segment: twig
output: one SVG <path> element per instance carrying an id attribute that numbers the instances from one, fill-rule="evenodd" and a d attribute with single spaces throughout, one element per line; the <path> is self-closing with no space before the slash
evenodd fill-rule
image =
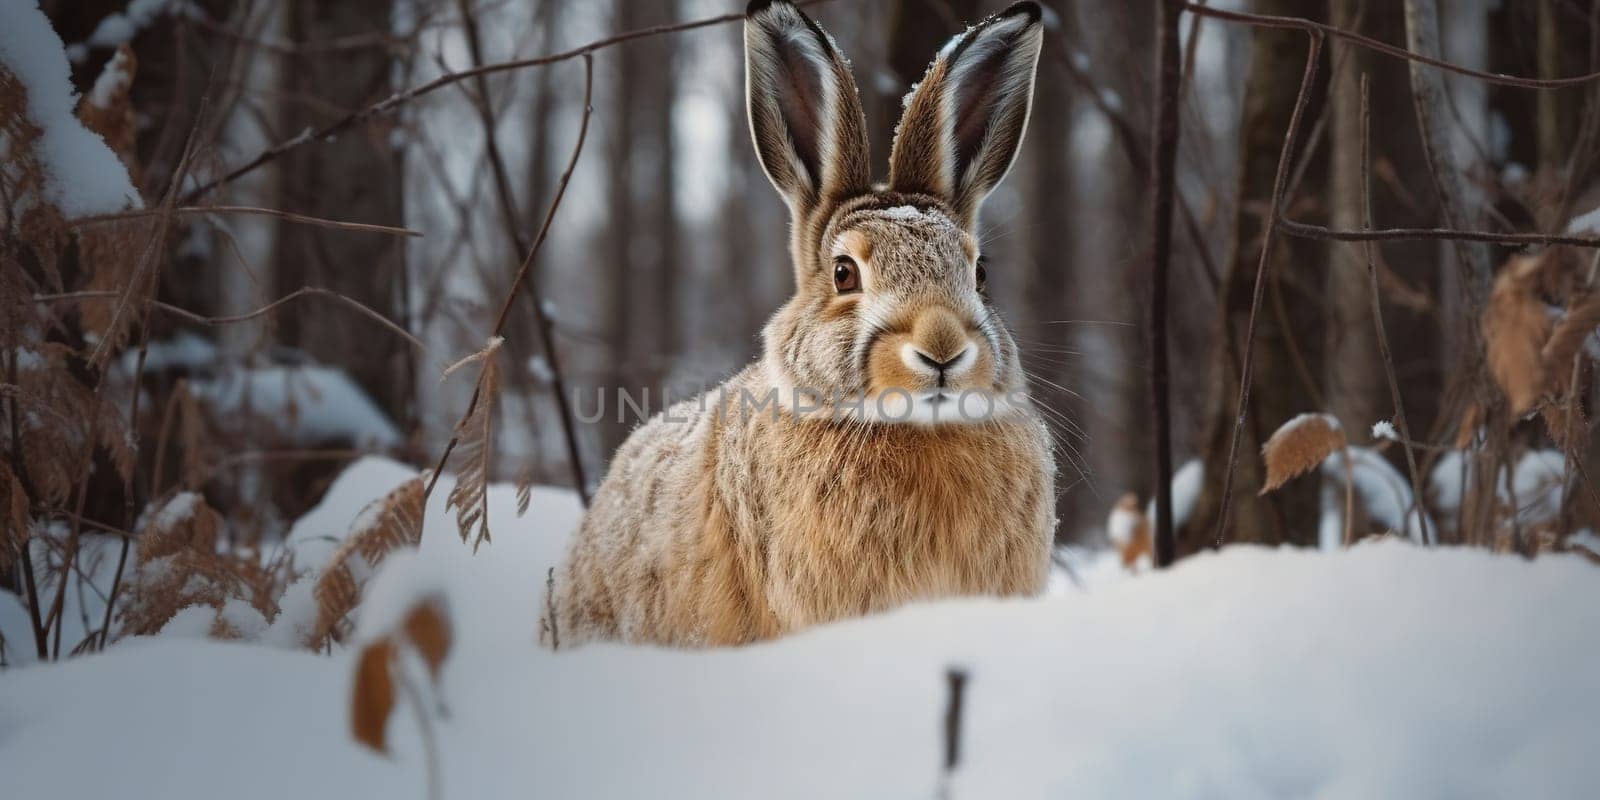
<path id="1" fill-rule="evenodd" d="M 222 213 L 270 216 L 293 223 L 358 232 L 366 232 L 408 237 L 423 237 L 423 232 L 408 228 L 333 220 L 275 209 L 246 206 L 219 205 L 215 206 L 185 206 L 172 209 L 171 214 L 184 215 Z M 142 218 L 160 214 L 159 209 L 142 209 L 116 213 L 77 218 L 66 222 L 68 227 L 77 227 Z"/>
<path id="2" fill-rule="evenodd" d="M 445 74 L 431 81 L 392 95 L 384 100 L 351 113 L 319 129 L 306 131 L 286 141 L 268 148 L 238 167 L 217 178 L 200 185 L 183 196 L 182 203 L 187 205 L 219 186 L 230 183 L 289 152 L 314 141 L 323 141 L 335 137 L 351 127 L 392 111 L 404 104 L 457 82 L 500 72 L 548 65 L 582 57 L 587 58 L 597 51 L 637 39 L 679 32 L 744 20 L 744 13 L 729 13 L 693 21 L 656 26 L 628 31 L 594 41 L 569 50 L 545 56 L 494 63 L 473 69 Z M 804 6 L 827 2 L 831 0 L 800 0 L 795 5 Z"/>
<path id="3" fill-rule="evenodd" d="M 231 454 L 207 465 L 211 469 L 219 469 L 240 464 L 279 461 L 349 460 L 374 454 L 370 451 L 351 449 L 332 448 L 334 449 L 305 449 L 248 451 Z"/>
<path id="4" fill-rule="evenodd" d="M 1156 466 L 1154 560 L 1157 568 L 1165 568 L 1176 559 L 1176 548 L 1172 508 L 1172 483 L 1173 461 L 1171 438 L 1168 332 L 1168 294 L 1176 184 L 1176 161 L 1180 132 L 1181 55 L 1178 34 L 1181 0 L 1164 0 L 1159 5 L 1158 42 L 1156 58 L 1157 100 L 1151 154 L 1151 260 L 1150 319 L 1151 397 L 1156 449 Z"/>
<path id="5" fill-rule="evenodd" d="M 547 568 L 546 593 L 546 610 L 547 628 L 550 634 L 552 651 L 559 651 L 559 630 L 554 595 L 554 585 L 555 581 L 554 574 L 555 566 Z"/>
<path id="6" fill-rule="evenodd" d="M 1396 367 L 1383 319 L 1375 241 L 1366 239 L 1362 246 L 1368 273 L 1374 326 L 1394 410 L 1394 422 L 1400 434 L 1413 487 L 1413 503 L 1412 512 L 1417 513 L 1423 544 L 1429 544 L 1429 532 L 1425 514 L 1421 513 L 1423 486 L 1399 386 Z M 1369 75 L 1364 72 L 1360 80 L 1360 115 L 1362 130 L 1361 153 L 1362 226 L 1371 227 L 1373 217 L 1371 197 L 1370 126 L 1371 118 L 1369 88 Z"/>
<path id="7" fill-rule="evenodd" d="M 1503 233 L 1486 231 L 1459 230 L 1448 228 L 1402 228 L 1359 230 L 1332 229 L 1283 217 L 1279 220 L 1285 234 L 1308 239 L 1354 242 L 1410 241 L 1431 240 L 1477 242 L 1511 245 L 1564 245 L 1588 248 L 1600 248 L 1600 238 L 1540 233 Z"/>
<path id="8" fill-rule="evenodd" d="M 944 798 L 949 799 L 950 781 L 960 761 L 960 747 L 965 688 L 968 676 L 965 670 L 953 667 L 946 672 L 948 692 L 946 710 L 944 719 L 943 766 L 940 795 Z"/>
<path id="9" fill-rule="evenodd" d="M 550 324 L 543 307 L 543 298 L 536 281 L 529 282 L 529 301 L 551 376 L 551 387 L 556 397 L 573 483 L 584 506 L 588 505 L 587 483 L 577 440 L 577 433 L 566 398 L 565 381 Z M 528 252 L 528 246 L 521 232 L 519 214 L 496 134 L 498 127 L 489 99 L 487 78 L 481 73 L 474 78 L 477 91 L 474 100 L 484 132 L 485 146 L 495 184 L 498 201 L 503 217 L 504 228 L 515 253 Z M 475 69 L 484 66 L 476 19 L 470 9 L 470 0 L 457 0 L 469 44 L 469 52 Z M 509 292 L 495 335 L 499 334 L 514 298 L 528 268 L 526 261 L 522 266 Z M 591 56 L 585 56 L 586 70 L 590 69 Z M 586 110 L 590 101 L 587 90 L 584 103 Z M 541 229 L 539 236 L 541 243 L 546 231 Z"/>
<path id="10" fill-rule="evenodd" d="M 417 720 L 424 753 L 428 800 L 439 800 L 442 796 L 442 787 L 438 749 L 436 738 L 428 708 L 424 706 L 421 692 L 418 688 L 409 670 L 404 668 L 397 652 L 389 664 L 390 673 L 394 676 L 395 682 L 405 694 Z"/>
<path id="11" fill-rule="evenodd" d="M 593 55 L 582 53 L 585 70 L 583 108 L 578 135 L 566 169 L 558 180 L 557 187 L 535 240 L 524 258 L 508 291 L 490 335 L 490 339 L 501 334 L 519 289 L 528 276 L 530 268 L 547 236 L 584 147 L 592 114 L 593 72 Z M 425 488 L 422 503 L 424 507 L 459 440 L 459 435 L 452 434 Z M 553 385 L 564 426 L 570 426 L 570 416 L 564 386 L 559 383 L 559 372 L 555 372 L 557 379 Z M 546 341 L 550 341 L 550 322 L 542 307 L 536 306 L 536 320 Z M 577 458 L 575 436 L 569 432 L 568 442 L 571 464 L 581 477 L 581 463 Z M 470 417 L 481 398 L 481 387 L 474 391 L 462 419 Z M 586 506 L 588 502 L 587 486 L 581 482 L 576 488 Z M 552 347 L 546 353 L 552 357 L 556 354 Z M 555 369 L 554 360 L 550 366 Z"/>
<path id="12" fill-rule="evenodd" d="M 1257 321 L 1264 294 L 1266 270 L 1269 266 L 1295 144 L 1316 75 L 1325 37 L 1319 29 L 1307 29 L 1309 43 L 1306 63 L 1279 157 L 1262 238 L 1261 249 L 1253 289 L 1240 374 L 1239 397 L 1223 480 L 1222 491 L 1214 538 L 1217 548 L 1223 544 L 1231 501 L 1231 495 L 1241 436 L 1246 419 L 1253 375 Z"/>
<path id="13" fill-rule="evenodd" d="M 1310 33 L 1314 32 L 1347 41 L 1367 49 L 1399 59 L 1428 65 L 1448 72 L 1473 78 L 1497 85 L 1536 89 L 1560 89 L 1600 81 L 1600 71 L 1562 78 L 1540 79 L 1521 77 L 1488 72 L 1465 67 L 1434 57 L 1414 52 L 1327 24 L 1301 18 L 1258 14 L 1221 9 L 1186 1 L 1184 10 L 1199 15 L 1259 27 L 1298 29 Z"/>
<path id="14" fill-rule="evenodd" d="M 213 326 L 240 323 L 268 314 L 280 306 L 303 297 L 320 297 L 336 301 L 371 319 L 403 339 L 425 354 L 429 352 L 427 346 L 418 338 L 370 307 L 354 299 L 329 289 L 308 286 L 300 288 L 257 309 L 239 314 L 218 316 L 206 316 L 187 309 L 156 300 L 149 301 L 150 307 L 200 325 Z M 58 294 L 36 295 L 34 301 L 40 303 L 112 298 L 120 293 L 113 291 L 80 291 Z"/>
<path id="15" fill-rule="evenodd" d="M 38 660 L 43 663 L 48 657 L 46 633 L 42 621 L 36 577 L 31 556 L 31 541 L 26 530 L 21 532 L 20 562 L 29 613 L 29 618 L 37 653 Z M 21 456 L 21 446 L 19 400 L 17 396 L 0 393 L 10 404 L 9 420 L 13 462 L 16 468 L 16 474 L 26 494 L 32 496 L 26 463 Z M 14 383 L 17 379 L 16 354 L 12 352 L 6 360 L 8 379 Z"/>
<path id="16" fill-rule="evenodd" d="M 99 522 L 87 517 L 78 515 L 64 509 L 50 509 L 44 513 L 70 521 L 77 522 L 88 528 L 110 535 L 125 539 L 137 538 L 137 534 L 126 529 Z"/>

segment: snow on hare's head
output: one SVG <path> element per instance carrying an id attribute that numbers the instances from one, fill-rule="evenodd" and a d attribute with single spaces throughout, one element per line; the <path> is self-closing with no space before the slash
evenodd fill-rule
<path id="1" fill-rule="evenodd" d="M 956 421 L 982 419 L 1010 408 L 1025 387 L 1016 346 L 984 293 L 985 270 L 975 231 L 979 205 L 1011 168 L 1025 131 L 1043 33 L 1040 8 L 1035 2 L 1019 2 L 958 35 L 941 50 L 907 100 L 892 146 L 888 185 L 872 185 L 865 117 L 849 66 L 829 34 L 786 0 L 756 0 L 748 6 L 745 33 L 748 112 L 756 150 L 765 171 L 792 211 L 791 248 L 797 292 L 765 328 L 764 366 L 786 405 L 792 390 L 819 398 L 853 398 L 862 416 L 883 421 Z"/>

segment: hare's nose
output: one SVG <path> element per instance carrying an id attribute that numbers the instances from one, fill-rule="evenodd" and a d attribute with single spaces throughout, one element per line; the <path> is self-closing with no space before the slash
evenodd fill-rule
<path id="1" fill-rule="evenodd" d="M 970 347 L 964 347 L 961 351 L 946 359 L 940 360 L 919 349 L 915 349 L 915 354 L 922 363 L 941 373 L 953 367 L 964 358 Z"/>
<path id="2" fill-rule="evenodd" d="M 947 355 L 940 353 L 930 353 L 922 348 L 914 345 L 906 346 L 902 352 L 902 358 L 913 371 L 936 377 L 941 385 L 949 378 L 966 369 L 974 359 L 974 350 L 970 342 L 964 342 L 956 351 Z"/>

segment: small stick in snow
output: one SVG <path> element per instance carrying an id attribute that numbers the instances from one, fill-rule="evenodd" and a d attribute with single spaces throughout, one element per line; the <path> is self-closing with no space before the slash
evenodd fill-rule
<path id="1" fill-rule="evenodd" d="M 559 631 L 554 600 L 554 565 L 547 569 L 546 594 L 546 624 L 549 631 L 552 651 L 559 651 Z"/>
<path id="2" fill-rule="evenodd" d="M 943 773 L 941 780 L 941 797 L 949 798 L 949 782 L 960 760 L 960 740 L 965 686 L 968 676 L 964 669 L 952 667 L 946 673 L 948 689 L 947 704 L 944 725 L 944 750 Z"/>

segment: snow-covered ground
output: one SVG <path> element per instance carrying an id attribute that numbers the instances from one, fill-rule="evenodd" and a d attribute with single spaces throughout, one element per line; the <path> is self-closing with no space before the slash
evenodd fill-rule
<path id="1" fill-rule="evenodd" d="M 1129 580 L 1090 579 L 1035 601 L 963 600 L 932 603 L 737 650 L 693 653 L 605 645 L 552 654 L 535 645 L 546 570 L 559 556 L 579 509 L 566 492 L 539 490 L 526 517 L 516 519 L 511 488 L 495 487 L 490 500 L 494 539 L 473 558 L 441 509 L 447 481 L 434 493 L 421 553 L 394 555 L 374 579 L 359 633 L 368 635 L 420 592 L 443 591 L 457 636 L 435 704 L 425 701 L 437 740 L 444 797 L 805 797 L 932 798 L 939 793 L 947 669 L 969 671 L 960 763 L 947 789 L 956 798 L 1591 797 L 1600 780 L 1593 739 L 1600 726 L 1600 572 L 1576 556 L 1547 556 L 1535 562 L 1474 551 L 1426 550 L 1391 540 L 1335 554 L 1237 547 Z M 323 656 L 271 646 L 164 637 L 123 643 L 104 654 L 0 672 L 0 756 L 7 796 L 91 798 L 424 797 L 425 765 L 414 709 L 404 702 L 389 723 L 392 757 L 363 749 L 346 732 L 354 651 Z M 293 540 L 307 551 L 343 533 L 364 505 L 413 473 L 396 463 L 367 458 L 337 482 L 323 505 L 298 523 Z"/>

